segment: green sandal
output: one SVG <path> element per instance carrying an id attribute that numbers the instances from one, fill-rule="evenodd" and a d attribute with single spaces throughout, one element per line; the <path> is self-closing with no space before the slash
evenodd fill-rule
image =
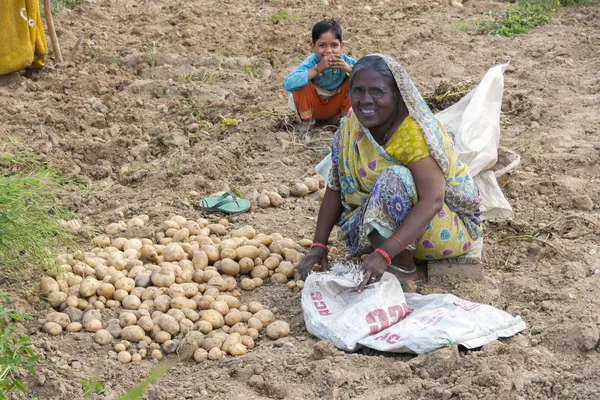
<path id="1" fill-rule="evenodd" d="M 202 199 L 199 204 L 200 208 L 208 212 L 212 212 L 217 211 L 230 214 L 235 214 L 247 211 L 251 207 L 250 201 L 242 198 L 239 198 L 234 194 L 230 192 L 225 192 L 224 194 L 218 197 L 213 196 Z"/>

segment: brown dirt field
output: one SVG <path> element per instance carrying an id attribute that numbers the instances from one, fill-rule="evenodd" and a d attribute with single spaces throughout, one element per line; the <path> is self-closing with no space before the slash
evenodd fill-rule
<path id="1" fill-rule="evenodd" d="M 346 355 L 309 336 L 304 327 L 299 292 L 269 285 L 251 293 L 292 325 L 292 336 L 274 343 L 263 338 L 249 355 L 198 364 L 193 361 L 180 362 L 147 391 L 147 399 L 549 399 L 600 399 L 600 356 L 597 345 L 600 334 L 600 275 L 592 273 L 600 267 L 598 235 L 579 219 L 560 221 L 548 241 L 555 247 L 521 241 L 497 242 L 501 234 L 526 234 L 556 218 L 576 212 L 596 222 L 600 214 L 600 2 L 561 9 L 550 24 L 513 38 L 476 35 L 459 27 L 504 4 L 481 0 L 469 0 L 461 10 L 443 2 L 388 1 L 373 4 L 370 12 L 357 0 L 330 0 L 326 7 L 317 1 L 302 2 L 286 0 L 261 1 L 90 0 L 70 13 L 54 18 L 67 66 L 50 65 L 31 79 L 16 74 L 0 80 L 0 151 L 33 152 L 68 176 L 90 182 L 95 189 L 90 194 L 73 196 L 69 204 L 84 222 L 99 229 L 112 221 L 147 213 L 156 224 L 173 214 L 196 218 L 203 216 L 192 204 L 191 189 L 205 195 L 221 190 L 238 189 L 249 196 L 314 175 L 313 166 L 324 156 L 332 131 L 324 128 L 306 145 L 294 142 L 286 129 L 292 121 L 282 86 L 283 78 L 307 55 L 310 27 L 323 16 L 335 17 L 343 26 L 347 53 L 357 57 L 373 52 L 391 53 L 404 65 L 422 91 L 429 94 L 442 79 L 479 81 L 490 66 L 511 60 L 506 75 L 501 144 L 520 153 L 523 164 L 503 188 L 516 213 L 513 221 L 486 224 L 485 279 L 478 282 L 446 279 L 425 284 L 421 293 L 451 293 L 471 301 L 490 304 L 523 317 L 529 328 L 521 335 L 456 355 L 450 349 L 418 357 L 382 354 L 366 351 Z M 97 367 L 105 393 L 95 398 L 115 399 L 145 377 L 154 365 L 150 360 L 121 366 L 85 333 L 49 338 L 36 323 L 26 326 L 41 356 L 37 377 L 28 378 L 27 395 L 43 399 L 83 398 L 79 379 L 90 379 Z M 259 209 L 229 219 L 236 227 L 249 223 L 262 233 L 279 232 L 294 239 L 312 238 L 320 199 L 316 194 L 300 199 L 286 199 L 283 208 Z M 219 116 L 239 119 L 239 125 L 222 131 Z M 292 18 L 274 25 L 269 16 L 285 9 Z M 245 72 L 245 66 L 261 70 L 257 79 Z M 42 318 L 46 307 L 33 310 Z"/>

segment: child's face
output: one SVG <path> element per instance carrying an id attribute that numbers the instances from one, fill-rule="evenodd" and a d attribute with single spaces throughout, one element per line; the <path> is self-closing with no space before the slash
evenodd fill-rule
<path id="1" fill-rule="evenodd" d="M 336 54 L 340 54 L 344 46 L 344 44 L 339 40 L 330 32 L 324 32 L 318 39 L 315 43 L 311 43 L 311 49 L 318 57 L 320 61 L 326 56 Z"/>

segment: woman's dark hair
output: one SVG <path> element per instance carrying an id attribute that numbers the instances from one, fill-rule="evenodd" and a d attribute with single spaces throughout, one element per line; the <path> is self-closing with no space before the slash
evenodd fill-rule
<path id="1" fill-rule="evenodd" d="M 368 69 L 372 69 L 379 73 L 391 89 L 395 100 L 403 103 L 395 78 L 391 71 L 382 57 L 378 56 L 365 56 L 358 61 L 353 67 L 349 80 L 349 88 L 353 87 L 354 80 L 357 73 L 362 70 Z"/>
<path id="2" fill-rule="evenodd" d="M 341 43 L 342 41 L 342 30 L 340 25 L 335 21 L 331 19 L 325 19 L 313 25 L 312 32 L 312 43 L 315 44 L 322 34 L 329 32 L 333 34 Z"/>

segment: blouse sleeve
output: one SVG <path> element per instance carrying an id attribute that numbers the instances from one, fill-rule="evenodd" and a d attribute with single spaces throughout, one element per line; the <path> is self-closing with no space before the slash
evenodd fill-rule
<path id="1" fill-rule="evenodd" d="M 393 157 L 401 163 L 406 166 L 418 161 L 431 155 L 430 154 L 426 141 L 420 129 L 414 120 L 410 116 L 406 124 L 403 123 L 399 129 L 394 135 L 390 141 L 386 146 L 386 151 Z"/>

